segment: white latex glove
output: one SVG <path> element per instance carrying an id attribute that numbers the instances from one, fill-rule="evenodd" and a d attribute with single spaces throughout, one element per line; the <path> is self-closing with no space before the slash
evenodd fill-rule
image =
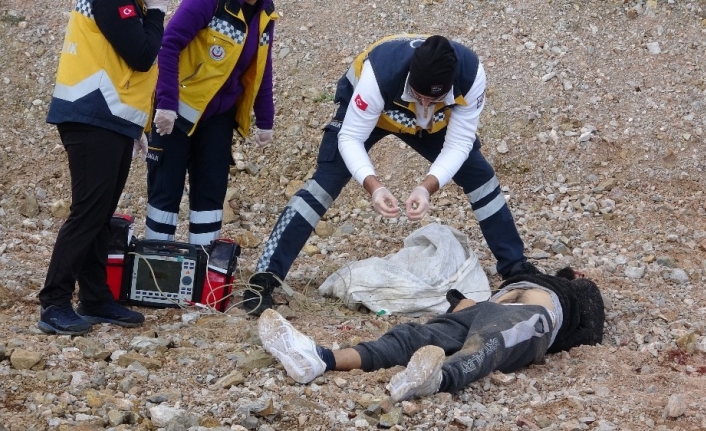
<path id="1" fill-rule="evenodd" d="M 170 134 L 173 130 L 175 121 L 177 117 L 177 113 L 171 110 L 167 110 L 157 109 L 155 115 L 154 119 L 154 123 L 156 127 L 156 132 L 162 136 L 168 134 Z"/>
<path id="2" fill-rule="evenodd" d="M 168 5 L 168 0 L 144 0 L 145 6 L 146 4 L 147 9 L 158 9 L 164 13 L 166 14 Z"/>
<path id="3" fill-rule="evenodd" d="M 391 218 L 399 215 L 400 211 L 398 205 L 397 200 L 386 187 L 381 187 L 372 192 L 372 202 L 375 211 L 385 217 Z"/>
<path id="4" fill-rule="evenodd" d="M 429 201 L 430 196 L 428 190 L 422 186 L 416 186 L 405 203 L 406 209 L 406 213 L 409 219 L 415 221 L 421 220 L 425 216 L 428 211 L 430 206 Z"/>
<path id="5" fill-rule="evenodd" d="M 143 133 L 140 139 L 134 139 L 134 145 L 132 155 L 133 159 L 139 156 L 142 161 L 146 161 L 146 157 L 148 150 L 148 141 L 146 135 Z"/>
<path id="6" fill-rule="evenodd" d="M 273 141 L 273 130 L 267 130 L 259 129 L 256 134 L 255 132 L 254 139 L 259 149 L 260 148 L 265 148 L 269 146 Z"/>

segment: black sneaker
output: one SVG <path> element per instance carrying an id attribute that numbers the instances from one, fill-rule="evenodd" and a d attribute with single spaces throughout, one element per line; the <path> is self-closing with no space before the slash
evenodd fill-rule
<path id="1" fill-rule="evenodd" d="M 67 303 L 62 305 L 51 305 L 45 308 L 41 308 L 40 317 L 38 324 L 39 329 L 43 332 L 52 334 L 69 335 L 81 335 L 89 332 L 92 328 L 92 324 L 76 314 L 71 304 Z"/>
<path id="2" fill-rule="evenodd" d="M 280 282 L 270 273 L 256 273 L 249 279 L 248 286 L 243 295 L 243 308 L 247 313 L 258 317 L 264 310 L 273 308 L 274 304 L 272 293 L 275 288 L 280 286 Z"/>
<path id="3" fill-rule="evenodd" d="M 115 301 L 111 301 L 94 306 L 87 307 L 80 303 L 77 308 L 76 313 L 86 321 L 93 324 L 102 323 L 109 323 L 125 327 L 133 327 L 140 326 L 145 320 L 144 316 L 140 313 L 129 309 Z"/>
<path id="4" fill-rule="evenodd" d="M 509 271 L 502 275 L 503 280 L 507 280 L 515 276 L 523 274 L 528 275 L 533 275 L 542 274 L 531 262 L 527 261 L 520 261 L 512 265 Z"/>

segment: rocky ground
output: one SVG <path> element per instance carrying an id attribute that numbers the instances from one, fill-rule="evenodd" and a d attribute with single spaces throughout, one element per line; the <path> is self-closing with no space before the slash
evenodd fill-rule
<path id="1" fill-rule="evenodd" d="M 37 330 L 39 292 L 54 241 L 70 200 L 70 180 L 65 156 L 55 129 L 45 123 L 63 30 L 72 1 L 34 2 L 0 0 L 0 390 L 0 430 L 183 429 L 323 430 L 391 428 L 401 430 L 699 430 L 706 429 L 706 293 L 706 207 L 703 145 L 706 139 L 706 4 L 703 0 L 593 1 L 398 0 L 350 1 L 281 0 L 275 45 L 276 145 L 262 152 L 247 141 L 236 140 L 224 236 L 238 239 L 242 246 L 240 282 L 251 272 L 280 210 L 313 170 L 321 129 L 333 112 L 334 84 L 357 53 L 381 36 L 401 32 L 441 33 L 477 50 L 488 73 L 487 102 L 480 131 L 485 155 L 495 167 L 532 261 L 549 273 L 570 263 L 601 285 L 608 309 L 602 346 L 577 348 L 512 374 L 493 374 L 455 395 L 444 394 L 392 405 L 384 386 L 397 369 L 368 373 L 329 373 L 308 385 L 295 384 L 260 346 L 254 321 L 234 309 L 226 314 L 207 314 L 201 310 L 143 309 L 148 323 L 134 330 L 102 325 L 84 337 L 46 336 Z M 396 252 L 407 235 L 421 225 L 404 219 L 380 220 L 360 187 L 352 183 L 335 203 L 287 277 L 295 296 L 278 295 L 282 310 L 301 330 L 330 348 L 375 338 L 395 323 L 419 319 L 354 312 L 316 292 L 325 278 L 346 262 Z M 464 195 L 451 184 L 434 196 L 428 221 L 447 224 L 467 233 L 494 287 L 500 282 Z M 391 139 L 372 150 L 378 172 L 401 200 L 426 172 L 427 163 Z M 136 160 L 118 211 L 135 215 L 137 234 L 142 235 L 145 206 L 145 165 Z"/>

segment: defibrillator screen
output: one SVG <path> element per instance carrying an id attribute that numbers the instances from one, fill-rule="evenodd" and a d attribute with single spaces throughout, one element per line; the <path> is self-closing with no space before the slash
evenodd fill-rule
<path id="1" fill-rule="evenodd" d="M 182 263 L 175 260 L 170 260 L 150 259 L 144 260 L 140 259 L 137 270 L 136 288 L 140 290 L 159 291 L 167 293 L 179 293 L 182 275 Z"/>

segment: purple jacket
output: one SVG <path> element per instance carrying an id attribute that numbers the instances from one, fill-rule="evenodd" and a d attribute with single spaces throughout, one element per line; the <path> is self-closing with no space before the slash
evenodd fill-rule
<path id="1" fill-rule="evenodd" d="M 216 11 L 218 0 L 182 0 L 166 28 L 158 58 L 159 74 L 156 91 L 156 108 L 178 111 L 179 89 L 178 64 L 180 52 L 190 43 L 198 32 L 208 26 Z M 232 107 L 243 92 L 243 87 L 240 81 L 241 75 L 254 59 L 258 46 L 258 16 L 260 11 L 270 4 L 273 0 L 260 0 L 256 3 L 257 11 L 248 25 L 249 29 L 241 55 L 229 77 L 209 103 L 200 120 L 228 111 Z M 274 117 L 271 46 L 273 38 L 270 38 L 270 46 L 262 83 L 255 100 L 254 109 L 257 127 L 261 129 L 272 129 Z M 242 5 L 244 0 L 238 0 Z"/>

